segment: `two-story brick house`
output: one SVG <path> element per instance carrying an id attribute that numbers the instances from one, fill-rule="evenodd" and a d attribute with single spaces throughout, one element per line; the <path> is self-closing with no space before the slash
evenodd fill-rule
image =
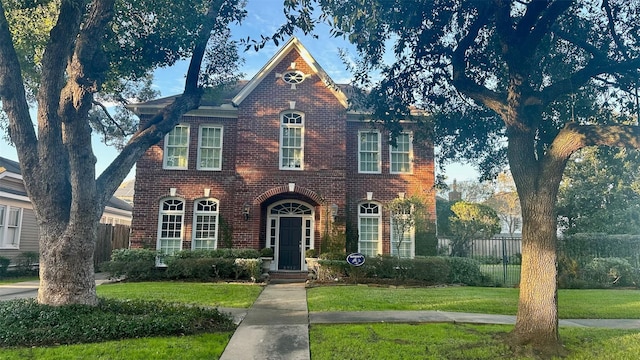
<path id="1" fill-rule="evenodd" d="M 296 38 L 291 38 L 250 81 L 239 83 L 237 89 L 214 100 L 204 100 L 200 108 L 185 115 L 182 122 L 158 144 L 149 149 L 137 164 L 131 243 L 133 247 L 153 247 L 167 253 L 182 249 L 204 249 L 228 246 L 259 249 L 265 247 L 274 248 L 273 270 L 304 271 L 305 249 L 320 249 L 322 237 L 334 223 L 345 225 L 356 235 L 350 250 L 372 255 L 394 252 L 390 229 L 390 216 L 384 209 L 385 203 L 399 196 L 419 196 L 423 198 L 431 221 L 435 218 L 433 144 L 413 143 L 411 124 L 407 124 L 394 146 L 389 146 L 388 133 L 383 128 L 374 126 L 365 114 L 349 111 L 347 95 L 336 85 Z M 171 97 L 131 106 L 143 122 L 168 103 Z M 400 251 L 402 256 L 416 256 L 416 243 L 413 233 Z"/>

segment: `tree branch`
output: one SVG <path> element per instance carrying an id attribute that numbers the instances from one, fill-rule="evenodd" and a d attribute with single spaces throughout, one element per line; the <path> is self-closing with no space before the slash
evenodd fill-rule
<path id="1" fill-rule="evenodd" d="M 202 92 L 198 85 L 199 72 L 208 40 L 217 20 L 224 2 L 223 0 L 211 0 L 206 16 L 205 22 L 200 29 L 197 37 L 189 67 L 187 78 L 185 82 L 185 92 L 180 96 L 176 97 L 174 101 L 159 112 L 135 133 L 116 158 L 98 178 L 96 186 L 103 195 L 102 202 L 106 203 L 126 176 L 131 168 L 149 147 L 159 142 L 166 134 L 172 130 L 186 112 L 198 108 L 202 97 Z"/>
<path id="2" fill-rule="evenodd" d="M 494 92 L 478 84 L 466 75 L 467 61 L 466 53 L 471 46 L 474 45 L 476 38 L 483 27 L 487 25 L 491 12 L 489 5 L 484 4 L 484 6 L 478 9 L 478 14 L 476 18 L 470 26 L 466 35 L 459 41 L 457 46 L 452 55 L 452 59 L 453 77 L 452 82 L 456 89 L 465 95 L 495 111 L 497 113 L 501 115 L 505 113 L 504 104 L 504 100 L 499 93 Z"/>
<path id="3" fill-rule="evenodd" d="M 35 131 L 29 111 L 23 79 L 17 54 L 13 45 L 12 39 L 2 2 L 0 2 L 0 98 L 3 108 L 9 119 L 9 136 L 19 150 L 20 163 L 23 168 L 31 169 L 37 167 L 37 139 Z"/>

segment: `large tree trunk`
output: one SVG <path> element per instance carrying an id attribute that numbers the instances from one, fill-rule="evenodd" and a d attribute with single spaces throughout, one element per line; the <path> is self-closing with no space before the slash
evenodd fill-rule
<path id="1" fill-rule="evenodd" d="M 510 137 L 508 153 L 512 173 L 519 195 L 522 213 L 522 257 L 520 289 L 516 324 L 510 338 L 517 345 L 529 345 L 537 352 L 542 353 L 546 356 L 566 354 L 560 342 L 558 331 L 557 286 L 557 223 L 555 206 L 559 186 L 567 157 L 544 156 L 540 159 L 533 157 L 534 133 L 513 131 Z"/>
<path id="2" fill-rule="evenodd" d="M 98 301 L 96 293 L 93 257 L 96 241 L 97 221 L 87 221 L 82 226 L 68 225 L 64 231 L 57 231 L 65 226 L 52 226 L 44 225 L 40 226 L 40 285 L 37 299 L 39 303 L 51 305 L 79 304 L 96 305 Z"/>
<path id="3" fill-rule="evenodd" d="M 522 257 L 520 291 L 516 324 L 514 334 L 519 344 L 530 344 L 537 348 L 542 347 L 554 347 L 559 344 L 557 306 L 557 286 L 556 282 L 557 270 L 556 262 L 557 258 L 556 247 L 557 237 L 556 233 L 555 200 L 548 196 L 548 192 L 542 191 L 527 193 L 523 202 Z"/>

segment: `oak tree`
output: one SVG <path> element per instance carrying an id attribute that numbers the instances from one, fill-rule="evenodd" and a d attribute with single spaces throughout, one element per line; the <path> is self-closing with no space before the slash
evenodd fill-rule
<path id="1" fill-rule="evenodd" d="M 237 56 L 221 61 L 215 59 L 228 53 L 230 47 L 228 25 L 244 17 L 243 0 L 190 0 L 177 2 L 162 0 L 38 0 L 30 1 L 2 0 L 0 4 L 0 98 L 8 123 L 8 134 L 16 148 L 26 189 L 33 205 L 39 229 L 40 267 L 40 284 L 37 300 L 41 303 L 54 305 L 71 304 L 96 304 L 93 258 L 97 225 L 106 204 L 136 161 L 149 147 L 158 142 L 174 127 L 184 113 L 198 107 L 208 75 L 221 72 L 206 64 L 235 63 Z M 130 137 L 115 160 L 97 178 L 95 170 L 96 158 L 91 148 L 92 129 L 100 118 L 108 122 L 105 126 L 113 126 L 114 118 L 90 116 L 98 99 L 127 97 L 123 92 L 128 83 L 143 82 L 154 68 L 173 64 L 177 60 L 191 58 L 183 93 Z M 40 19 L 43 23 L 30 34 L 26 13 Z M 37 109 L 36 120 L 32 119 L 29 108 L 33 104 Z M 210 41 L 217 42 L 217 46 L 208 46 Z"/>
<path id="2" fill-rule="evenodd" d="M 475 1 L 442 0 L 288 0 L 286 9 L 295 21 L 274 37 L 284 36 L 292 25 L 311 30 L 316 22 L 323 21 L 332 25 L 334 35 L 345 37 L 358 48 L 359 59 L 354 62 L 355 81 L 369 89 L 368 106 L 393 132 L 401 128 L 401 120 L 409 118 L 410 106 L 419 106 L 434 115 L 436 143 L 442 146 L 441 155 L 449 159 L 464 158 L 475 159 L 489 179 L 501 171 L 507 159 L 517 188 L 522 210 L 522 272 L 516 324 L 511 337 L 516 344 L 530 344 L 540 351 L 555 353 L 562 352 L 558 334 L 556 267 L 556 198 L 564 169 L 570 156 L 581 148 L 593 146 L 640 147 L 640 129 L 634 124 L 609 121 L 613 117 L 591 116 L 596 108 L 627 112 L 638 106 L 631 95 L 637 93 L 640 62 L 640 36 L 637 25 L 640 2 L 621 0 L 488 0 Z M 312 9 L 318 4 L 323 13 L 315 19 Z M 591 98 L 590 102 L 575 103 L 576 98 Z M 613 94 L 617 102 L 615 107 L 608 106 Z M 424 128 L 430 130 L 432 126 L 426 122 Z"/>

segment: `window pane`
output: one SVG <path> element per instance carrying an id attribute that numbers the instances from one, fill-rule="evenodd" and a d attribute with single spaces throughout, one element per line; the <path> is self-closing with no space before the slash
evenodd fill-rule
<path id="1" fill-rule="evenodd" d="M 282 116 L 281 132 L 280 153 L 281 168 L 286 169 L 302 169 L 304 157 L 303 146 L 303 118 L 301 114 L 293 113 L 284 113 Z"/>
<path id="2" fill-rule="evenodd" d="M 177 125 L 165 138 L 165 166 L 175 168 L 187 168 L 188 153 L 189 126 Z"/>
<path id="3" fill-rule="evenodd" d="M 375 132 L 360 132 L 359 153 L 359 172 L 380 172 L 380 163 L 379 140 L 379 133 Z"/>
<path id="4" fill-rule="evenodd" d="M 400 133 L 396 139 L 396 146 L 390 148 L 390 171 L 393 173 L 411 173 L 411 137 L 409 133 Z"/>
<path id="5" fill-rule="evenodd" d="M 215 249 L 217 246 L 218 220 L 218 205 L 217 201 L 211 200 L 201 200 L 196 202 L 194 218 L 195 220 L 193 234 L 193 240 L 192 249 Z"/>
<path id="6" fill-rule="evenodd" d="M 199 169 L 221 170 L 222 142 L 222 127 L 202 127 L 200 130 L 200 146 L 198 150 L 199 162 Z"/>

